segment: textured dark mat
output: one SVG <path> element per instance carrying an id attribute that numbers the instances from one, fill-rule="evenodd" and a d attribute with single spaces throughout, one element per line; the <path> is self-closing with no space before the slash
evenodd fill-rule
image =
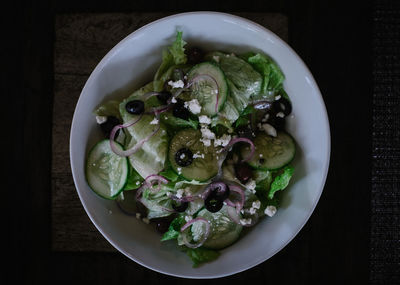
<path id="1" fill-rule="evenodd" d="M 371 239 L 370 279 L 372 284 L 400 284 L 400 6 L 398 1 L 376 1 L 373 22 L 373 47 L 374 63 L 373 126 L 372 158 L 372 178 Z"/>
<path id="2" fill-rule="evenodd" d="M 87 216 L 76 192 L 71 173 L 69 158 L 69 135 L 72 118 L 75 106 L 84 85 L 91 72 L 104 55 L 116 44 L 126 36 L 146 24 L 150 22 L 168 15 L 167 13 L 142 13 L 114 14 L 73 14 L 57 15 L 55 26 L 54 67 L 54 95 L 52 141 L 52 239 L 52 249 L 56 251 L 95 251 L 102 252 L 115 250 L 100 234 Z M 284 40 L 288 41 L 288 18 L 284 15 L 277 13 L 235 13 L 238 15 L 247 18 L 264 26 L 274 32 Z"/>

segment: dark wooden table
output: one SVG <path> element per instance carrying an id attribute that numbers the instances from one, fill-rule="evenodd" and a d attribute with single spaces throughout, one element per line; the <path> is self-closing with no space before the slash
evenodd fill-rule
<path id="1" fill-rule="evenodd" d="M 236 4 L 228 2 L 221 4 L 214 1 L 199 1 L 195 3 L 180 1 L 166 1 L 158 5 L 148 2 L 112 1 L 102 4 L 96 0 L 83 3 L 78 1 L 28 2 L 4 13 L 3 25 L 7 42 L 3 56 L 7 67 L 2 78 L 3 108 L 10 112 L 4 135 L 13 143 L 5 152 L 11 164 L 5 165 L 8 169 L 4 191 L 6 195 L 7 246 L 16 262 L 9 265 L 5 276 L 6 284 L 123 284 L 158 283 L 171 281 L 180 284 L 188 282 L 199 282 L 170 277 L 149 270 L 133 262 L 119 253 L 95 250 L 72 251 L 53 248 L 52 194 L 51 172 L 54 161 L 52 155 L 52 131 L 54 92 L 54 51 L 56 15 L 78 13 L 139 13 L 144 12 L 174 13 L 186 11 L 205 10 L 232 12 L 282 13 L 288 17 L 288 41 L 309 67 L 319 85 L 327 107 L 331 125 L 332 149 L 330 169 L 324 191 L 319 203 L 308 223 L 290 244 L 269 260 L 245 272 L 232 276 L 207 282 L 214 284 L 236 281 L 278 284 L 367 284 L 370 280 L 375 284 L 398 284 L 398 259 L 389 260 L 390 268 L 377 270 L 375 261 L 381 256 L 379 250 L 371 246 L 371 160 L 373 89 L 373 23 L 374 9 L 378 4 L 363 3 L 361 7 L 348 1 L 329 3 L 325 1 L 289 1 L 247 1 Z M 9 29 L 9 23 L 21 23 L 14 29 Z M 398 253 L 398 243 L 394 242 L 391 249 Z"/>

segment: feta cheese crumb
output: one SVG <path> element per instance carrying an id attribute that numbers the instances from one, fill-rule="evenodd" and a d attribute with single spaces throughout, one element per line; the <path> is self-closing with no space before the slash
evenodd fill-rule
<path id="1" fill-rule="evenodd" d="M 184 105 L 188 110 L 194 114 L 199 114 L 201 111 L 201 105 L 200 105 L 198 100 L 197 99 L 193 99 L 193 100 L 185 102 Z"/>
<path id="2" fill-rule="evenodd" d="M 265 114 L 265 115 L 261 121 L 263 122 L 267 122 L 269 118 L 270 114 L 266 113 L 268 114 Z"/>
<path id="3" fill-rule="evenodd" d="M 136 218 L 139 219 L 141 218 L 141 214 L 140 213 L 136 213 Z"/>
<path id="4" fill-rule="evenodd" d="M 204 115 L 200 115 L 202 116 L 199 116 L 199 123 L 208 125 L 211 124 L 211 120 L 208 116 Z"/>
<path id="5" fill-rule="evenodd" d="M 276 115 L 276 117 L 284 118 L 285 116 L 283 112 L 278 112 Z"/>
<path id="6" fill-rule="evenodd" d="M 151 223 L 150 222 L 150 220 L 146 217 L 142 219 L 143 222 L 147 224 Z"/>
<path id="7" fill-rule="evenodd" d="M 184 218 L 186 222 L 188 222 L 193 219 L 193 217 L 189 215 L 190 216 L 185 216 L 185 218 Z"/>
<path id="8" fill-rule="evenodd" d="M 106 122 L 107 120 L 107 116 L 96 116 L 96 120 L 97 124 L 101 124 Z"/>
<path id="9" fill-rule="evenodd" d="M 211 131 L 207 128 L 209 127 L 203 125 L 201 129 L 202 137 L 200 140 L 206 147 L 211 146 L 211 140 L 214 139 L 215 139 L 215 134 Z"/>
<path id="10" fill-rule="evenodd" d="M 245 185 L 245 186 L 250 192 L 255 193 L 256 183 L 253 179 L 250 179 Z"/>
<path id="11" fill-rule="evenodd" d="M 218 64 L 220 60 L 220 57 L 218 56 L 213 56 L 213 60 L 217 62 Z"/>
<path id="12" fill-rule="evenodd" d="M 231 139 L 231 136 L 229 135 L 224 134 L 224 135 L 217 139 L 215 139 L 214 144 L 215 147 L 219 146 L 223 146 L 224 147 L 228 145 Z"/>
<path id="13" fill-rule="evenodd" d="M 251 218 L 246 218 L 248 219 L 240 219 L 240 223 L 243 225 L 247 225 L 251 224 Z"/>
<path id="14" fill-rule="evenodd" d="M 183 197 L 184 190 L 182 189 L 178 189 L 177 194 L 176 192 L 176 196 L 179 200 L 180 199 Z"/>
<path id="15" fill-rule="evenodd" d="M 274 216 L 277 210 L 275 206 L 269 205 L 271 206 L 267 206 L 264 212 L 264 213 L 270 217 Z"/>
<path id="16" fill-rule="evenodd" d="M 183 88 L 184 86 L 184 82 L 181 80 L 175 81 L 175 82 L 171 80 L 168 82 L 168 86 L 169 85 L 173 88 Z"/>
<path id="17" fill-rule="evenodd" d="M 193 155 L 194 160 L 196 158 L 204 158 L 204 154 L 201 154 L 199 151 Z"/>
<path id="18" fill-rule="evenodd" d="M 183 153 L 180 155 L 180 159 L 184 159 L 186 155 L 184 154 L 186 153 Z"/>
<path id="19" fill-rule="evenodd" d="M 277 95 L 275 98 L 276 102 L 277 101 L 281 98 L 281 95 Z"/>
<path id="20" fill-rule="evenodd" d="M 150 125 L 157 125 L 159 122 L 160 121 L 156 118 L 154 118 L 150 123 Z"/>
<path id="21" fill-rule="evenodd" d="M 136 181 L 136 185 L 139 185 L 140 183 L 140 181 Z"/>
<path id="22" fill-rule="evenodd" d="M 211 146 L 211 140 L 207 139 L 200 139 L 200 140 L 204 145 L 204 146 L 208 147 Z"/>
<path id="23" fill-rule="evenodd" d="M 269 135 L 273 137 L 276 137 L 277 136 L 277 132 L 275 128 L 271 125 L 267 123 L 262 125 L 262 129 Z"/>
<path id="24" fill-rule="evenodd" d="M 171 102 L 172 103 L 177 103 L 177 101 L 175 97 L 172 97 Z"/>
<path id="25" fill-rule="evenodd" d="M 255 200 L 252 204 L 252 208 L 259 209 L 260 209 L 261 203 L 258 199 L 256 202 Z"/>
<path id="26" fill-rule="evenodd" d="M 180 167 L 178 167 L 177 170 L 178 170 L 178 174 L 182 174 L 181 173 L 182 168 Z"/>

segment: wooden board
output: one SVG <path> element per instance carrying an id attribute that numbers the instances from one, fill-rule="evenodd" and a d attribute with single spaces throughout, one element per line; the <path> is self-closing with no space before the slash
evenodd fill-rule
<path id="1" fill-rule="evenodd" d="M 55 28 L 54 63 L 54 93 L 52 143 L 52 197 L 51 201 L 52 207 L 52 251 L 106 251 L 111 252 L 115 250 L 97 230 L 88 217 L 78 197 L 72 178 L 69 156 L 69 136 L 71 123 L 75 106 L 84 85 L 90 74 L 97 64 L 113 46 L 129 34 L 146 24 L 170 14 L 164 13 L 142 13 L 114 14 L 64 14 L 56 16 Z M 288 40 L 288 20 L 285 15 L 268 13 L 233 13 L 258 23 L 269 29 L 286 41 Z"/>

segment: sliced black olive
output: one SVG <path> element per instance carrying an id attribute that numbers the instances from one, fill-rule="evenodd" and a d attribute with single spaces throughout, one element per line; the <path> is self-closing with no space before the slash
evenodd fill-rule
<path id="1" fill-rule="evenodd" d="M 173 200 L 172 201 L 172 207 L 175 211 L 179 212 L 183 212 L 188 208 L 189 202 L 180 202 Z"/>
<path id="2" fill-rule="evenodd" d="M 105 136 L 105 137 L 109 138 L 112 130 L 115 126 L 120 124 L 120 123 L 119 119 L 113 116 L 108 116 L 106 121 L 104 123 L 100 124 L 100 127 L 103 132 Z M 119 133 L 120 130 L 118 130 L 115 137 L 117 137 Z"/>
<path id="3" fill-rule="evenodd" d="M 157 96 L 157 98 L 162 104 L 166 105 L 167 104 L 169 99 L 171 98 L 172 94 L 170 92 L 166 91 L 164 91 L 160 92 Z"/>
<path id="4" fill-rule="evenodd" d="M 234 167 L 236 176 L 239 180 L 241 182 L 244 184 L 248 182 L 252 177 L 253 175 L 253 171 L 251 167 L 248 164 L 244 163 L 240 162 L 242 163 L 235 164 L 235 166 Z"/>
<path id="5" fill-rule="evenodd" d="M 182 148 L 178 150 L 175 155 L 175 160 L 178 165 L 184 167 L 189 166 L 193 161 L 193 154 L 191 150 L 187 148 Z"/>
<path id="6" fill-rule="evenodd" d="M 173 106 L 173 115 L 176 117 L 186 120 L 189 118 L 190 114 L 189 110 L 184 106 L 184 101 L 178 98 L 176 103 Z"/>
<path id="7" fill-rule="evenodd" d="M 144 102 L 140 100 L 133 100 L 128 102 L 127 102 L 125 106 L 127 112 L 131 114 L 136 114 L 134 115 L 142 114 L 144 111 Z"/>
<path id="8" fill-rule="evenodd" d="M 150 220 L 156 224 L 156 229 L 158 232 L 163 234 L 163 233 L 167 232 L 171 223 L 175 217 L 175 215 L 173 214 L 166 217 L 161 217 Z"/>
<path id="9" fill-rule="evenodd" d="M 187 62 L 190 64 L 195 64 L 199 63 L 203 60 L 204 56 L 204 52 L 201 48 L 197 47 L 191 47 L 193 48 L 189 48 L 186 53 L 187 55 Z"/>
<path id="10" fill-rule="evenodd" d="M 217 182 L 212 184 L 208 187 L 211 187 L 209 196 L 210 195 L 213 195 L 218 199 L 223 201 L 228 198 L 230 194 L 230 190 L 228 186 L 225 183 L 221 182 Z"/>
<path id="11" fill-rule="evenodd" d="M 205 208 L 210 212 L 214 213 L 219 211 L 223 206 L 223 199 L 222 201 L 219 197 L 212 193 L 210 193 L 204 202 Z"/>

